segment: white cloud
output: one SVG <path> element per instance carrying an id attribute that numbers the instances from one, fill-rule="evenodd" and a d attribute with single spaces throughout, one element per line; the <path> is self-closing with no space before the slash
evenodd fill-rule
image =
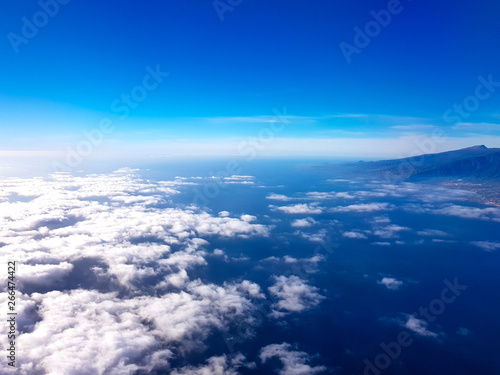
<path id="1" fill-rule="evenodd" d="M 278 373 L 282 375 L 310 375 L 324 372 L 327 368 L 324 366 L 312 366 L 309 364 L 311 357 L 308 353 L 294 349 L 289 343 L 283 342 L 285 343 L 267 345 L 260 350 L 260 358 L 263 363 L 266 363 L 270 358 L 277 357 L 281 362 L 283 367 Z"/>
<path id="2" fill-rule="evenodd" d="M 440 230 L 430 229 L 426 229 L 422 231 L 417 231 L 417 234 L 421 236 L 434 237 L 444 237 L 449 236 L 449 234 L 445 232 Z"/>
<path id="3" fill-rule="evenodd" d="M 225 177 L 221 177 L 213 176 L 212 178 L 216 179 L 218 178 L 222 180 L 220 181 L 226 184 L 230 184 L 251 185 L 255 185 L 255 180 L 254 182 L 255 177 L 254 176 L 242 175 L 231 175 L 233 176 Z"/>
<path id="4" fill-rule="evenodd" d="M 482 208 L 470 207 L 456 205 L 453 205 L 440 209 L 433 211 L 437 214 L 441 214 L 453 216 L 457 216 L 463 218 L 477 219 L 486 220 L 491 220 L 493 219 L 500 220 L 500 209 L 495 207 Z"/>
<path id="5" fill-rule="evenodd" d="M 273 296 L 278 298 L 277 302 L 273 304 L 273 317 L 280 317 L 288 313 L 299 312 L 310 309 L 318 305 L 325 297 L 324 297 L 318 293 L 318 288 L 308 285 L 307 281 L 301 279 L 294 275 L 289 277 L 283 276 L 275 276 L 274 278 L 275 284 L 267 289 Z"/>
<path id="6" fill-rule="evenodd" d="M 358 191 L 354 193 L 357 197 L 364 198 L 374 198 L 372 197 L 379 198 L 386 197 L 390 195 L 390 196 L 394 196 L 394 194 L 390 194 L 390 193 L 385 191 L 381 191 L 378 189 L 374 189 L 376 190 L 368 191 Z"/>
<path id="7" fill-rule="evenodd" d="M 348 199 L 352 199 L 356 198 L 352 195 L 346 192 L 308 192 L 306 195 L 309 199 L 318 200 L 339 199 L 338 198 Z"/>
<path id="8" fill-rule="evenodd" d="M 247 280 L 243 280 L 240 284 L 237 285 L 237 289 L 244 292 L 253 298 L 257 298 L 261 299 L 266 297 L 265 296 L 261 291 L 261 289 L 259 285 L 255 283 L 251 282 Z"/>
<path id="9" fill-rule="evenodd" d="M 297 198 L 293 198 L 280 194 L 274 194 L 274 193 L 267 196 L 266 199 L 272 200 L 283 201 L 291 201 L 296 199 Z"/>
<path id="10" fill-rule="evenodd" d="M 247 320 L 254 308 L 249 298 L 253 295 L 260 297 L 259 289 L 252 283 L 213 285 L 197 281 L 188 283 L 186 290 L 179 293 L 169 293 L 158 297 L 148 296 L 140 296 L 129 298 L 120 298 L 114 293 L 104 294 L 89 290 L 75 290 L 68 293 L 56 291 L 44 294 L 34 293 L 31 298 L 39 307 L 40 320 L 32 332 L 21 334 L 19 338 L 19 358 L 21 370 L 25 373 L 49 373 L 80 374 L 83 369 L 89 373 L 107 373 L 114 374 L 129 373 L 141 369 L 149 369 L 161 359 L 167 364 L 177 347 L 187 351 L 203 348 L 203 341 L 213 329 L 224 331 L 231 322 Z M 162 358 L 153 359 L 154 354 Z"/>
<path id="11" fill-rule="evenodd" d="M 288 255 L 284 255 L 286 256 L 280 257 L 273 256 L 263 259 L 262 261 L 270 262 L 274 262 L 283 261 L 286 263 L 291 264 L 303 263 L 304 264 L 310 263 L 311 264 L 316 264 L 324 260 L 324 257 L 321 255 L 315 255 L 311 257 L 307 258 L 298 258 L 292 257 Z"/>
<path id="12" fill-rule="evenodd" d="M 283 212 L 287 214 L 320 214 L 323 212 L 323 208 L 314 203 L 310 204 L 298 204 L 286 206 L 277 206 L 269 205 L 269 208 L 273 210 L 278 210 Z"/>
<path id="13" fill-rule="evenodd" d="M 407 205 L 406 208 L 408 211 L 420 213 L 428 213 L 440 215 L 454 216 L 469 219 L 486 220 L 490 220 L 500 222 L 500 208 L 496 207 L 489 207 L 483 208 L 463 206 L 459 205 L 452 204 L 439 208 L 431 208 L 419 205 Z"/>
<path id="14" fill-rule="evenodd" d="M 256 178 L 254 176 L 246 175 L 233 175 L 229 177 L 224 177 L 225 180 L 236 181 L 248 180 L 252 180 Z"/>
<path id="15" fill-rule="evenodd" d="M 252 215 L 245 214 L 240 216 L 240 219 L 245 222 L 251 222 L 257 220 L 257 217 Z"/>
<path id="16" fill-rule="evenodd" d="M 285 262 L 286 263 L 296 263 L 300 262 L 313 263 L 317 263 L 325 259 L 324 258 L 322 255 L 316 255 L 309 258 L 296 258 L 286 255 L 282 258 Z"/>
<path id="17" fill-rule="evenodd" d="M 213 254 L 217 256 L 221 256 L 224 255 L 224 251 L 220 249 L 214 249 Z"/>
<path id="18" fill-rule="evenodd" d="M 342 236 L 347 238 L 356 239 L 367 239 L 367 236 L 362 233 L 353 231 L 347 231 L 349 232 L 344 232 Z"/>
<path id="19" fill-rule="evenodd" d="M 319 272 L 318 265 L 319 263 L 325 260 L 325 257 L 321 255 L 314 255 L 310 257 L 306 258 L 296 258 L 288 255 L 284 255 L 286 256 L 280 257 L 273 256 L 260 260 L 266 262 L 271 262 L 276 263 L 280 262 L 289 268 L 291 272 L 296 274 L 300 273 L 313 274 Z"/>
<path id="20" fill-rule="evenodd" d="M 318 223 L 311 217 L 307 217 L 303 219 L 298 219 L 294 220 L 291 224 L 292 227 L 299 228 L 303 228 L 310 227 L 315 224 Z"/>
<path id="21" fill-rule="evenodd" d="M 218 285 L 192 280 L 193 268 L 206 265 L 206 247 L 211 237 L 240 238 L 269 235 L 269 227 L 254 223 L 256 217 L 244 214 L 238 219 L 223 211 L 216 217 L 195 207 L 169 207 L 170 197 L 178 192 L 175 188 L 185 183 L 181 178 L 174 181 L 147 182 L 137 177 L 134 170 L 123 169 L 111 174 L 74 177 L 64 173 L 53 174 L 51 178 L 9 179 L 0 181 L 0 235 L 2 239 L 1 263 L 14 259 L 18 261 L 19 290 L 17 295 L 21 305 L 18 315 L 18 324 L 26 329 L 18 336 L 21 373 L 28 375 L 44 373 L 85 374 L 103 373 L 112 374 L 133 373 L 139 370 L 150 371 L 154 365 L 168 369 L 172 360 L 194 349 L 203 351 L 205 338 L 216 330 L 225 331 L 233 324 L 252 320 L 253 300 L 265 298 L 259 286 L 246 280 Z M 120 290 L 120 294 L 95 291 L 99 285 L 105 285 L 108 290 Z M 23 294 L 22 288 L 27 284 L 36 291 L 29 295 Z M 70 273 L 74 287 L 61 285 Z M 50 292 L 36 293 L 37 287 L 49 288 Z M 0 330 L 6 331 L 6 322 L 1 321 Z M 228 370 L 236 365 L 228 359 Z M 6 298 L 6 293 L 0 293 L 0 302 Z M 237 181 L 247 181 L 242 177 L 233 177 Z"/>
<path id="22" fill-rule="evenodd" d="M 401 322 L 401 325 L 410 330 L 422 336 L 431 337 L 436 337 L 439 335 L 427 329 L 428 324 L 425 320 L 419 319 L 412 315 L 408 315 L 406 322 Z"/>
<path id="23" fill-rule="evenodd" d="M 458 242 L 454 240 L 450 240 L 436 239 L 432 239 L 431 241 L 435 243 L 455 243 Z"/>
<path id="24" fill-rule="evenodd" d="M 309 200 L 326 200 L 343 198 L 344 199 L 354 199 L 355 197 L 347 192 L 308 192 L 301 197 L 289 197 L 285 195 L 281 194 L 271 194 L 266 197 L 266 199 L 286 202 L 286 201 Z"/>
<path id="25" fill-rule="evenodd" d="M 241 372 L 237 371 L 241 368 L 249 368 L 253 369 L 256 367 L 255 363 L 250 363 L 246 362 L 245 358 L 241 353 L 237 353 L 229 357 L 228 355 L 214 356 L 207 359 L 205 365 L 193 366 L 188 366 L 172 371 L 171 375 L 237 375 Z"/>
<path id="26" fill-rule="evenodd" d="M 373 231 L 373 234 L 382 238 L 386 239 L 397 238 L 399 237 L 398 233 L 402 231 L 408 231 L 411 229 L 410 228 L 392 224 L 391 225 L 385 226 L 380 228 Z"/>
<path id="27" fill-rule="evenodd" d="M 366 204 L 355 204 L 347 206 L 343 206 L 335 207 L 330 209 L 331 212 L 372 212 L 390 210 L 393 208 L 388 203 L 368 203 Z"/>
<path id="28" fill-rule="evenodd" d="M 394 278 L 390 277 L 383 277 L 379 282 L 378 280 L 378 284 L 384 285 L 387 289 L 394 290 L 398 290 L 403 284 L 403 282 Z"/>
<path id="29" fill-rule="evenodd" d="M 391 223 L 391 220 L 386 216 L 377 216 L 372 219 L 372 223 L 377 224 L 387 224 Z"/>
<path id="30" fill-rule="evenodd" d="M 325 229 L 321 229 L 316 233 L 306 233 L 302 231 L 298 230 L 294 232 L 295 235 L 299 235 L 303 238 L 311 242 L 317 242 L 321 243 L 324 242 L 329 232 Z"/>
<path id="31" fill-rule="evenodd" d="M 500 249 L 500 243 L 496 242 L 482 241 L 473 241 L 472 244 L 481 248 L 488 251 L 493 251 L 495 250 Z"/>
<path id="32" fill-rule="evenodd" d="M 285 262 L 286 263 L 296 263 L 298 262 L 297 258 L 292 257 L 287 255 L 286 254 L 283 258 L 283 259 Z"/>
<path id="33" fill-rule="evenodd" d="M 19 267 L 17 272 L 21 285 L 28 283 L 46 286 L 48 286 L 61 279 L 69 273 L 73 269 L 73 265 L 67 262 L 62 262 L 58 264 L 36 264 L 32 265 L 28 264 L 23 264 Z"/>
<path id="34" fill-rule="evenodd" d="M 252 185 L 256 183 L 253 181 L 244 180 L 238 181 L 229 181 L 225 180 L 225 183 L 228 184 L 233 184 L 248 185 Z"/>

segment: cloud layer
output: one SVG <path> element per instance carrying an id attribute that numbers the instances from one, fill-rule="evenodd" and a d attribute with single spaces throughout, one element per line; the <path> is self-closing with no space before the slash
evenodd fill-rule
<path id="1" fill-rule="evenodd" d="M 139 179 L 133 170 L 123 169 L 110 174 L 75 177 L 62 173 L 54 174 L 50 178 L 10 179 L 0 182 L 0 234 L 2 238 L 1 262 L 17 259 L 19 284 L 18 347 L 19 368 L 23 374 L 61 373 L 68 374 L 115 374 L 132 373 L 138 370 L 151 371 L 155 368 L 169 369 L 171 361 L 193 351 L 203 351 L 205 339 L 215 331 L 224 332 L 235 322 L 251 322 L 255 299 L 264 298 L 258 285 L 246 279 L 217 285 L 193 277 L 195 268 L 206 265 L 208 253 L 205 249 L 212 237 L 223 238 L 245 238 L 270 235 L 268 226 L 253 223 L 255 216 L 245 214 L 236 218 L 224 213 L 215 217 L 194 207 L 179 207 L 172 204 L 170 199 L 186 181 L 182 180 L 151 182 Z M 206 365 L 214 374 L 221 369 L 227 374 L 243 364 L 241 358 L 211 357 Z M 247 176 L 231 176 L 227 183 L 249 183 L 252 179 Z M 178 373 L 208 373 L 201 366 L 200 369 L 181 368 Z M 3 303 L 8 295 L 2 292 L 0 299 Z M 0 329 L 6 331 L 6 323 L 2 321 Z"/>

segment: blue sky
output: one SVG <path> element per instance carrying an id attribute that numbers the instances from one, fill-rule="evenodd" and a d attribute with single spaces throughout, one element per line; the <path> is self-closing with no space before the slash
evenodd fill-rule
<path id="1" fill-rule="evenodd" d="M 1 15 L 0 124 L 3 134 L 0 144 L 2 156 L 14 151 L 62 152 L 81 143 L 83 132 L 97 130 L 102 119 L 111 119 L 113 128 L 96 147 L 100 152 L 115 155 L 133 150 L 152 156 L 237 154 L 242 141 L 268 134 L 270 124 L 286 120 L 279 133 L 271 129 L 273 139 L 265 144 L 261 155 L 380 156 L 403 156 L 407 153 L 450 149 L 480 143 L 500 148 L 500 89 L 499 14 L 500 4 L 492 0 L 475 3 L 460 0 L 452 4 L 427 0 L 375 1 L 218 1 L 95 1 L 42 1 L 38 3 L 25 1 L 4 3 Z M 416 140 L 431 138 L 437 128 L 442 139 L 427 150 L 415 145 Z M 371 35 L 355 44 L 356 28 Z M 358 50 L 346 57 L 341 47 L 347 44 Z M 146 77 L 156 70 L 157 80 Z M 460 113 L 454 105 L 466 106 Z M 128 103 L 123 95 L 133 95 Z"/>

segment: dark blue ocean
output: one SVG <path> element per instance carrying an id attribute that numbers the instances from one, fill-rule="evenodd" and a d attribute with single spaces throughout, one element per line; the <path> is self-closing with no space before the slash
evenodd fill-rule
<path id="1" fill-rule="evenodd" d="M 428 185 L 415 186 L 416 193 L 364 198 L 321 200 L 319 205 L 326 208 L 321 214 L 289 214 L 269 209 L 269 205 L 279 206 L 307 202 L 303 200 L 281 202 L 265 199 L 272 193 L 294 198 L 304 197 L 308 192 L 336 192 L 377 191 L 377 183 L 368 179 L 341 181 L 335 170 L 318 172 L 310 167 L 324 162 L 315 160 L 260 160 L 251 162 L 237 161 L 239 175 L 255 176 L 254 184 L 216 184 L 212 181 L 186 187 L 174 200 L 174 204 L 202 203 L 209 212 L 229 211 L 232 216 L 247 214 L 256 216 L 258 223 L 275 226 L 269 238 L 232 239 L 208 238 L 211 247 L 222 249 L 228 257 L 239 258 L 236 262 L 213 258 L 208 267 L 200 267 L 198 277 L 209 282 L 222 283 L 229 280 L 247 279 L 256 282 L 264 289 L 271 285 L 273 275 L 298 275 L 319 289 L 326 298 L 315 308 L 278 319 L 267 317 L 272 301 L 264 301 L 256 323 L 247 336 L 244 331 L 247 327 L 234 327 L 232 331 L 236 341 L 229 345 L 222 335 L 215 333 L 210 340 L 210 353 L 217 354 L 239 351 L 251 358 L 257 356 L 259 348 L 270 343 L 281 342 L 297 343 L 302 351 L 315 354 L 314 362 L 327 366 L 333 374 L 500 374 L 500 320 L 500 276 L 500 252 L 485 250 L 471 243 L 480 241 L 498 243 L 500 239 L 500 222 L 425 212 L 412 211 L 408 206 L 423 205 L 430 209 L 452 204 L 483 209 L 480 205 L 436 195 Z M 225 175 L 228 160 L 172 163 L 139 166 L 142 178 L 154 180 L 170 179 L 174 177 Z M 436 336 L 425 336 L 407 329 L 403 325 L 407 316 L 433 304 L 429 319 L 417 315 Z M 330 207 L 347 206 L 359 203 L 388 203 L 393 208 L 386 211 L 362 212 L 325 212 Z M 393 225 L 408 228 L 397 232 L 397 238 L 380 238 L 373 234 L 373 218 L 383 218 Z M 306 234 L 325 233 L 323 241 L 313 242 L 296 234 L 290 223 L 302 217 L 314 217 L 314 226 L 300 229 Z M 312 267 L 293 267 L 292 263 L 264 261 L 270 257 L 309 258 L 319 254 L 324 258 Z M 388 365 L 386 353 L 379 344 L 396 342 L 401 331 L 409 332 L 411 344 L 393 352 Z M 453 302 L 438 302 L 447 284 L 444 280 L 464 286 Z M 398 290 L 391 290 L 377 283 L 384 275 L 404 282 Z M 352 239 L 341 236 L 346 230 L 367 233 L 366 238 Z M 428 229 L 445 232 L 445 237 L 423 236 L 417 233 Z M 205 353 L 191 358 L 192 363 L 207 357 Z M 270 361 L 267 367 L 270 374 L 275 363 Z M 427 195 L 435 196 L 434 203 Z"/>
<path id="2" fill-rule="evenodd" d="M 313 160 L 232 160 L 179 161 L 129 164 L 142 179 L 152 181 L 173 180 L 178 176 L 196 184 L 175 187 L 180 191 L 164 206 L 185 207 L 195 204 L 215 216 L 226 210 L 231 217 L 254 215 L 254 223 L 272 226 L 269 237 L 229 238 L 207 235 L 206 251 L 223 250 L 225 257 L 207 257 L 208 265 L 196 267 L 191 273 L 191 278 L 221 285 L 225 282 L 247 280 L 257 283 L 265 293 L 273 284 L 276 276 L 296 276 L 315 288 L 323 298 L 316 306 L 279 317 L 270 316 L 276 298 L 267 293 L 255 314 L 255 324 L 230 327 L 228 335 L 215 331 L 207 341 L 208 350 L 190 353 L 186 358 L 173 363 L 180 366 L 201 364 L 210 356 L 242 352 L 249 360 L 258 360 L 259 350 L 269 344 L 286 342 L 311 355 L 310 365 L 326 366 L 325 374 L 449 374 L 460 375 L 500 373 L 500 250 L 493 249 L 500 241 L 500 224 L 495 207 L 487 207 L 468 199 L 468 193 L 450 190 L 431 184 L 409 184 L 380 181 L 363 176 L 344 178 L 336 172 L 335 167 L 318 169 L 314 167 L 329 161 Z M 275 358 L 254 369 L 240 369 L 243 374 L 273 374 L 280 362 Z M 119 165 L 103 165 L 80 173 L 96 172 L 108 173 Z M 291 213 L 278 208 L 295 205 L 305 212 Z M 306 220 L 309 224 L 299 225 L 296 220 Z M 477 218 L 473 212 L 485 212 Z M 234 175 L 247 177 L 229 179 Z"/>

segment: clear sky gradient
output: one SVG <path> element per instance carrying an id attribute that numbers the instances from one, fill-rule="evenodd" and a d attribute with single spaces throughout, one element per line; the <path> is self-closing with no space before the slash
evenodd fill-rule
<path id="1" fill-rule="evenodd" d="M 427 0 L 375 1 L 230 0 L 68 1 L 45 0 L 39 1 L 3 1 L 0 16 L 0 125 L 1 129 L 0 156 L 17 155 L 21 152 L 63 153 L 86 138 L 83 132 L 102 132 L 94 151 L 114 156 L 131 150 L 148 156 L 241 154 L 249 139 L 258 139 L 261 155 L 296 156 L 407 156 L 412 152 L 438 151 L 482 143 L 490 147 L 500 147 L 500 25 L 500 4 L 497 0 L 448 2 Z M 437 134 L 439 138 L 431 148 L 421 145 Z"/>

